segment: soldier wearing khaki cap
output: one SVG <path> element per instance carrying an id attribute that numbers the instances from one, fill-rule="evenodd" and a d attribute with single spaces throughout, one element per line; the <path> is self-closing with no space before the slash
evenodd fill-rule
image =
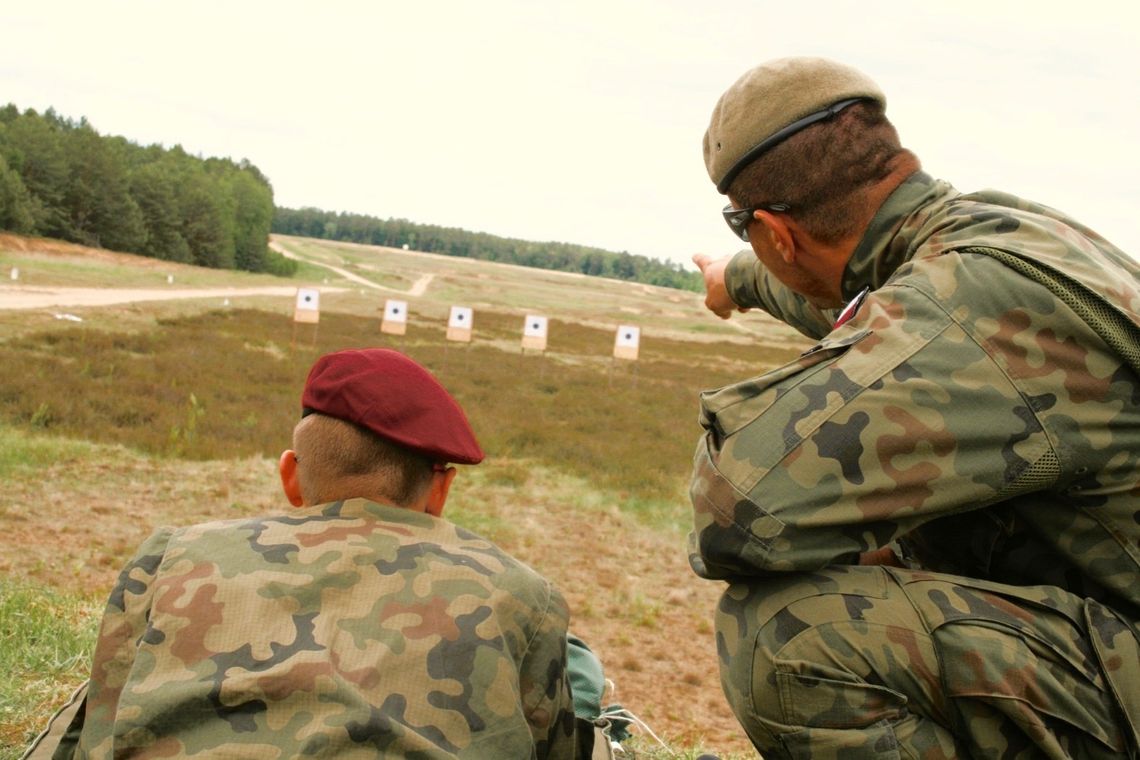
<path id="1" fill-rule="evenodd" d="M 690 563 L 700 577 L 730 581 L 718 608 L 716 626 L 723 689 L 745 731 L 765 757 L 1138 757 L 1140 750 L 1140 431 L 1140 268 L 1129 255 L 1059 211 L 994 190 L 965 194 L 923 172 L 886 117 L 886 96 L 867 74 L 818 57 L 767 62 L 745 73 L 717 102 L 702 145 L 709 177 L 729 202 L 721 214 L 749 249 L 719 261 L 694 256 L 706 279 L 706 305 L 721 318 L 758 307 L 819 342 L 789 366 L 701 395 L 702 436 L 694 460 Z"/>

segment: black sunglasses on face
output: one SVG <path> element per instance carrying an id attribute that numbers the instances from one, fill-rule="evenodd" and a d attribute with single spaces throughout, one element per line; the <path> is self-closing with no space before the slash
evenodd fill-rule
<path id="1" fill-rule="evenodd" d="M 722 210 L 722 214 L 730 229 L 744 242 L 748 242 L 748 227 L 754 216 L 754 212 L 758 210 L 764 210 L 772 212 L 787 212 L 791 207 L 785 203 L 773 203 L 769 204 L 763 204 L 747 208 L 737 209 L 730 205 L 725 206 Z"/>

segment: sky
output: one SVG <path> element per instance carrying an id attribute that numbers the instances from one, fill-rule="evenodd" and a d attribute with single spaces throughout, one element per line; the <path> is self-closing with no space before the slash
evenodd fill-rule
<path id="1" fill-rule="evenodd" d="M 706 175 L 699 146 L 715 101 L 744 71 L 770 58 L 815 54 L 851 64 L 873 77 L 887 94 L 889 116 L 928 172 L 966 191 L 995 187 L 1064 210 L 1140 258 L 1140 8 L 1133 2 L 1035 0 L 881 1 L 517 0 L 290 1 L 3 0 L 0 12 L 0 103 L 56 112 L 140 144 L 180 145 L 192 154 L 250 160 L 271 179 L 277 204 L 398 218 L 531 240 L 569 242 L 686 263 L 695 252 L 725 256 L 739 247 L 718 213 L 725 202 Z"/>

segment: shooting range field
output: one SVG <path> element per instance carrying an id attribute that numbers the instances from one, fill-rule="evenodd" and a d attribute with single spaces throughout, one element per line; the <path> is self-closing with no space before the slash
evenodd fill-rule
<path id="1" fill-rule="evenodd" d="M 301 264 L 293 279 L 204 269 L 48 241 L 0 235 L 0 567 L 0 760 L 14 758 L 85 675 L 103 602 L 121 566 L 153 528 L 287 510 L 276 475 L 276 456 L 289 445 L 304 378 L 317 355 L 347 347 L 386 346 L 405 352 L 432 370 L 464 406 L 489 458 L 478 467 L 461 467 L 444 516 L 495 541 L 554 581 L 571 604 L 573 630 L 598 653 L 617 691 L 606 698 L 633 711 L 679 754 L 657 754 L 645 731 L 637 734 L 638 757 L 692 757 L 705 750 L 727 757 L 756 756 L 722 700 L 711 617 L 722 585 L 700 580 L 688 568 L 684 541 L 691 521 L 687 490 L 697 425 L 697 393 L 765 371 L 788 361 L 807 345 L 793 331 L 760 314 L 739 315 L 724 323 L 704 310 L 702 294 L 558 272 L 368 246 L 274 235 L 272 245 Z M 447 340 L 449 311 L 457 305 L 472 309 L 471 342 Z M 295 322 L 296 289 L 319 289 L 319 323 Z M 545 350 L 522 350 L 524 322 L 529 314 L 548 318 Z M 406 302 L 407 326 L 403 335 L 381 333 L 387 298 Z M 637 360 L 613 358 L 618 325 L 640 328 Z"/>

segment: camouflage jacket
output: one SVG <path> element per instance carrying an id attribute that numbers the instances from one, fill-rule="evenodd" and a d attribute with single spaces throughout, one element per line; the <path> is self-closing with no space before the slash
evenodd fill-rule
<path id="1" fill-rule="evenodd" d="M 992 191 L 967 195 L 917 172 L 886 199 L 853 255 L 842 281 L 846 298 L 870 290 L 851 320 L 833 329 L 834 314 L 819 311 L 770 276 L 749 250 L 736 256 L 726 272 L 726 285 L 738 306 L 762 308 L 820 341 L 795 362 L 760 376 L 701 395 L 701 423 L 707 431 L 697 447 L 691 493 L 695 516 L 689 559 L 697 574 L 710 578 L 753 576 L 854 562 L 858 554 L 899 540 L 915 563 L 929 569 L 1018 586 L 1049 585 L 1107 604 L 1134 623 L 1140 615 L 1140 386 L 1137 380 L 1137 326 L 1140 322 L 1140 267 L 1114 246 L 1056 211 Z M 1098 318 L 1116 326 L 1093 329 Z"/>
<path id="2" fill-rule="evenodd" d="M 265 518 L 210 523 L 154 533 L 124 569 L 106 607 L 95 653 L 78 757 L 204 755 L 234 757 L 571 758 L 574 753 L 574 713 L 565 665 L 568 610 L 553 585 L 487 541 L 436 517 L 362 500 L 349 500 Z"/>

